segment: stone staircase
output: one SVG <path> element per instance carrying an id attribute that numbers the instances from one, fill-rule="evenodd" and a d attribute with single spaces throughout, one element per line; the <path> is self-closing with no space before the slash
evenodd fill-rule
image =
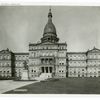
<path id="1" fill-rule="evenodd" d="M 49 78 L 52 78 L 52 73 L 42 73 L 39 77 L 35 77 L 35 80 L 45 80 Z"/>

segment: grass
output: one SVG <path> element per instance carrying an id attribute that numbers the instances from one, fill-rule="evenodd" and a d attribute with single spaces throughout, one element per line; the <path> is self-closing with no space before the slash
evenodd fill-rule
<path id="1" fill-rule="evenodd" d="M 23 89 L 27 89 L 27 91 L 16 91 L 12 90 L 5 93 L 3 94 L 100 94 L 100 78 L 68 78 L 64 79 L 53 79 L 45 81 L 40 81 L 42 82 L 34 83 L 17 89 L 20 89 L 18 90 Z"/>

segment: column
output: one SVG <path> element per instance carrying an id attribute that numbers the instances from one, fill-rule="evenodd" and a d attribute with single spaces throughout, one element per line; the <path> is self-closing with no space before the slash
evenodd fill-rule
<path id="1" fill-rule="evenodd" d="M 46 63 L 46 59 L 44 59 L 44 65 Z"/>
<path id="2" fill-rule="evenodd" d="M 44 67 L 41 67 L 41 68 L 42 71 L 40 72 L 44 73 Z"/>
<path id="3" fill-rule="evenodd" d="M 50 67 L 48 67 L 48 73 L 50 73 Z"/>
<path id="4" fill-rule="evenodd" d="M 56 71 L 53 65 L 52 70 L 53 73 Z"/>
<path id="5" fill-rule="evenodd" d="M 47 64 L 49 64 L 49 59 L 47 59 Z"/>
<path id="6" fill-rule="evenodd" d="M 50 58 L 49 60 L 49 64 L 51 64 Z"/>
<path id="7" fill-rule="evenodd" d="M 46 73 L 46 67 L 44 67 L 44 73 Z"/>
<path id="8" fill-rule="evenodd" d="M 48 73 L 48 67 L 46 67 L 46 73 Z"/>

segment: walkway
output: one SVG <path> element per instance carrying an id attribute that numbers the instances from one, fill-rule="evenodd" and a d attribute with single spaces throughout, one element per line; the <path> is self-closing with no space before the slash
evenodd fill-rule
<path id="1" fill-rule="evenodd" d="M 39 82 L 37 81 L 20 81 L 6 80 L 0 80 L 0 94 L 1 94 L 8 91 L 13 90 L 20 87 L 28 85 L 34 83 Z"/>

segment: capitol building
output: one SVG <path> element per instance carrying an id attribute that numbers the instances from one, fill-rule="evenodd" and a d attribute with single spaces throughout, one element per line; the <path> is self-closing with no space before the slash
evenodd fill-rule
<path id="1" fill-rule="evenodd" d="M 10 51 L 8 48 L 5 50 L 1 50 L 0 53 L 0 78 L 13 78 L 21 80 L 32 80 L 40 78 L 40 79 L 45 78 L 58 78 L 77 77 L 100 77 L 100 50 L 95 47 L 92 49 L 85 52 L 67 52 L 67 45 L 66 40 L 64 43 L 60 43 L 59 41 L 59 37 L 57 37 L 56 27 L 55 26 L 52 21 L 52 13 L 50 8 L 49 10 L 48 17 L 48 21 L 44 28 L 43 37 L 40 38 L 41 42 L 34 43 L 30 43 L 29 46 L 29 51 L 25 53 L 18 53 Z"/>

